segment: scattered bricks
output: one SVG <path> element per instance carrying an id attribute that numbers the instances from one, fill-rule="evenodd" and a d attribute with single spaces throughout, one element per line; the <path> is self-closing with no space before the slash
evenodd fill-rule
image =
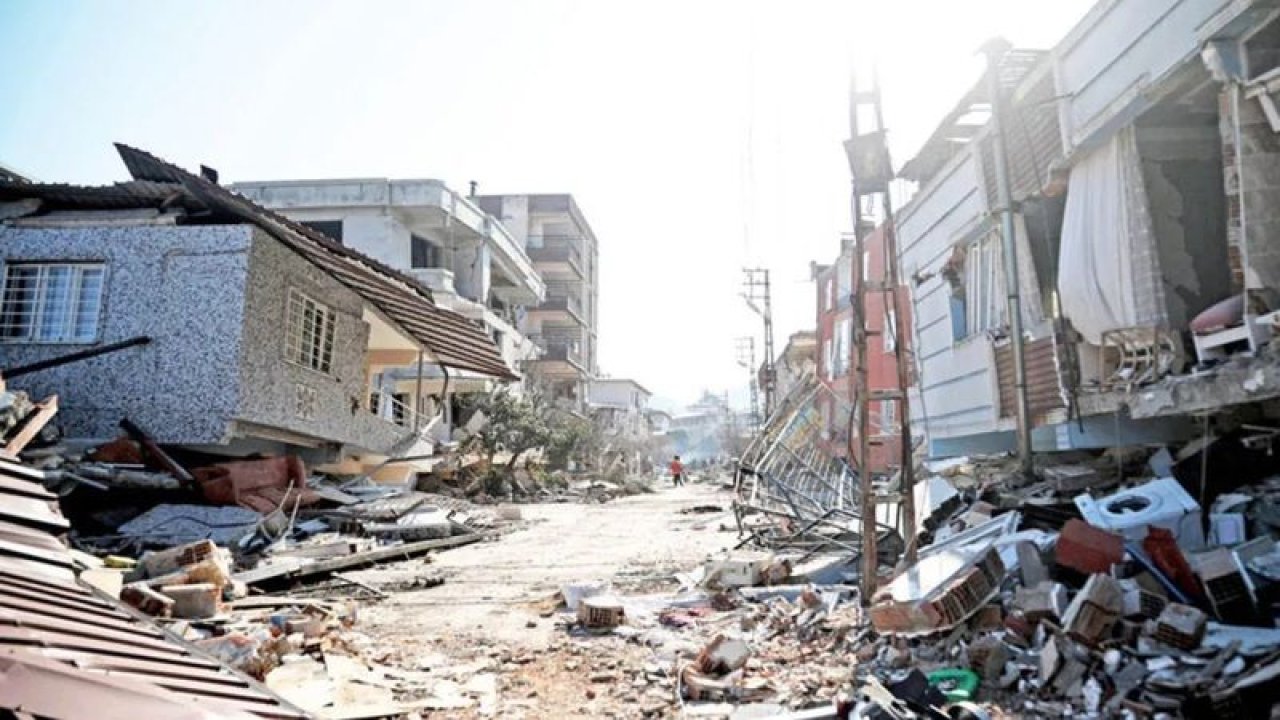
<path id="1" fill-rule="evenodd" d="M 209 539 L 200 541 L 163 550 L 145 553 L 138 562 L 136 572 L 140 574 L 139 578 L 155 578 L 179 571 L 187 566 L 196 564 L 209 559 L 221 558 L 218 546 Z"/>
<path id="2" fill-rule="evenodd" d="M 1172 602 L 1160 614 L 1156 622 L 1155 638 L 1171 646 L 1188 651 L 1198 648 L 1205 633 L 1208 618 L 1205 613 L 1193 607 Z"/>
<path id="3" fill-rule="evenodd" d="M 136 582 L 123 586 L 120 595 L 120 599 L 127 604 L 142 612 L 155 617 L 168 617 L 174 604 L 174 600 L 160 593 L 143 583 Z"/>
<path id="4" fill-rule="evenodd" d="M 1065 465 L 1045 468 L 1041 473 L 1055 490 L 1060 493 L 1077 492 L 1093 486 L 1099 482 L 1100 478 L 1097 470 L 1087 466 L 1079 465 Z"/>
<path id="5" fill-rule="evenodd" d="M 1031 587 L 1049 579 L 1039 548 L 1031 541 L 1022 541 L 1015 545 L 1021 578 L 1024 586 Z"/>
<path id="6" fill-rule="evenodd" d="M 1022 613 L 1028 622 L 1034 624 L 1046 619 L 1056 622 L 1062 617 L 1068 605 L 1066 587 L 1053 581 L 1044 581 L 1033 587 L 1021 587 L 1016 590 L 1013 607 Z"/>
<path id="7" fill-rule="evenodd" d="M 1095 646 L 1108 635 L 1112 627 L 1120 616 L 1123 609 L 1122 591 L 1118 583 L 1108 575 L 1096 574 L 1091 576 L 1085 586 L 1073 599 L 1063 616 L 1063 628 L 1072 637 L 1091 646 Z"/>
<path id="8" fill-rule="evenodd" d="M 1072 519 L 1067 522 L 1060 533 L 1055 550 L 1055 560 L 1058 565 L 1089 575 L 1108 572 L 1112 566 L 1123 561 L 1125 550 L 1122 536 L 1096 528 L 1079 519 Z"/>
<path id="9" fill-rule="evenodd" d="M 161 593 L 173 601 L 171 612 L 173 617 L 188 619 L 206 619 L 218 614 L 218 599 L 220 595 L 220 587 L 211 583 L 196 583 L 192 584 L 165 586 L 160 589 Z"/>

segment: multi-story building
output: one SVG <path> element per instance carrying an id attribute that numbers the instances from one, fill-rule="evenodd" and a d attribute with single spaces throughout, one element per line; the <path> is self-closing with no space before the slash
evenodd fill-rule
<path id="1" fill-rule="evenodd" d="M 532 260 L 534 268 L 546 283 L 546 298 L 540 305 L 529 308 L 521 328 L 541 349 L 540 357 L 530 364 L 530 376 L 557 402 L 581 410 L 586 406 L 590 381 L 598 372 L 597 344 L 598 332 L 598 244 L 593 231 L 571 195 L 564 194 L 480 196 L 477 200 L 480 207 L 499 219 Z"/>
<path id="2" fill-rule="evenodd" d="M 1203 433 L 1194 413 L 1209 415 L 1280 398 L 1275 355 L 1264 352 L 1280 318 L 1280 222 L 1274 219 L 1280 184 L 1274 168 L 1279 157 L 1280 25 L 1273 3 L 1224 0 L 1101 0 L 1048 52 L 1012 50 L 997 65 L 1005 114 L 1008 189 L 1013 199 L 1016 264 L 1031 445 L 1038 451 L 1176 442 Z M 1007 297 L 996 168 L 988 84 L 983 80 L 968 89 L 898 176 L 919 184 L 913 199 L 896 213 L 901 266 L 911 285 L 918 324 L 919 396 L 912 410 L 927 430 L 931 455 L 1003 451 L 1015 448 L 1019 397 Z"/>
<path id="3" fill-rule="evenodd" d="M 526 308 L 540 305 L 547 290 L 523 246 L 501 223 L 478 207 L 472 198 L 464 197 L 437 180 L 340 179 L 334 180 L 296 180 L 236 183 L 233 188 L 241 194 L 407 274 L 431 290 L 435 302 L 480 324 L 499 348 L 507 365 L 517 371 L 537 355 L 537 347 L 519 330 Z M 433 365 L 421 369 L 428 405 L 460 394 L 492 390 L 493 379 L 466 373 L 455 373 L 446 381 L 443 371 Z M 393 414 L 419 384 L 419 368 L 409 363 L 379 374 L 370 402 Z"/>
<path id="4" fill-rule="evenodd" d="M 815 266 L 818 301 L 817 327 L 818 373 L 821 380 L 833 392 L 820 395 L 821 411 L 826 429 L 826 441 L 831 454 L 848 457 L 857 437 L 850 434 L 851 417 L 847 409 L 855 400 L 853 375 L 856 349 L 852 345 L 853 314 L 852 299 L 861 282 L 869 285 L 865 298 L 865 327 L 867 331 L 867 386 L 871 393 L 898 389 L 898 382 L 895 350 L 897 346 L 895 311 L 888 302 L 889 294 L 872 290 L 870 286 L 881 287 L 887 266 L 885 227 L 881 225 L 864 238 L 861 262 L 856 262 L 854 237 L 846 236 L 840 256 L 830 266 Z M 896 463 L 899 453 L 897 401 L 887 399 L 869 401 L 869 418 L 871 431 L 869 467 L 875 472 L 886 472 Z M 910 317 L 904 317 L 904 325 L 909 335 Z M 908 295 L 903 291 L 898 294 L 904 298 Z"/>

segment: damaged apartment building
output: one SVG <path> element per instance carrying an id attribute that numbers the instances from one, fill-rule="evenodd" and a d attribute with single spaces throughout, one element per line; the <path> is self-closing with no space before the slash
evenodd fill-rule
<path id="1" fill-rule="evenodd" d="M 600 374 L 597 352 L 599 324 L 599 262 L 597 237 L 573 196 L 568 194 L 533 194 L 529 195 L 489 195 L 476 198 L 478 206 L 498 219 L 527 253 L 546 286 L 546 297 L 540 304 L 528 308 L 521 328 L 541 351 L 529 368 L 529 377 L 558 405 L 581 413 L 588 409 L 591 381 Z"/>
<path id="2" fill-rule="evenodd" d="M 412 277 L 430 290 L 435 303 L 482 325 L 498 347 L 507 366 L 519 370 L 537 360 L 538 349 L 522 330 L 527 308 L 540 305 L 547 289 L 523 247 L 499 221 L 438 180 L 337 179 L 316 181 L 300 180 L 239 182 L 231 186 L 236 192 Z M 466 370 L 450 373 L 448 368 L 428 361 L 422 365 L 422 406 L 417 410 L 431 416 L 443 411 L 444 421 L 437 426 L 442 440 L 462 411 L 462 399 L 469 394 L 490 392 L 499 382 L 489 375 Z M 418 368 L 410 357 L 404 365 L 376 374 L 370 401 L 384 417 L 402 418 L 419 384 Z"/>
<path id="3" fill-rule="evenodd" d="M 409 275 L 260 206 L 218 184 L 214 170 L 192 174 L 140 150 L 121 145 L 117 148 L 133 179 L 98 187 L 20 182 L 0 183 L 0 369 L 12 371 L 85 350 L 123 348 L 73 364 L 26 373 L 10 382 L 10 389 L 60 397 L 60 421 L 67 438 L 93 440 L 115 437 L 122 418 L 145 428 L 158 442 L 229 454 L 294 452 L 313 464 L 352 458 L 368 469 L 390 456 L 427 454 L 434 446 L 429 431 L 441 418 L 421 412 L 424 381 L 395 415 L 381 413 L 372 380 L 380 374 L 408 366 L 508 382 L 516 376 L 482 325 L 436 302 L 432 292 Z"/>
<path id="4" fill-rule="evenodd" d="M 1274 336 L 1280 274 L 1280 179 L 1280 117 L 1272 93 L 1280 83 L 1280 3 L 1213 0 L 1111 0 L 1094 6 L 1051 52 L 1010 50 L 996 68 L 1007 108 L 1004 130 L 1015 215 L 1018 278 L 1033 445 L 1038 451 L 1176 441 L 1198 433 L 1190 415 L 1273 399 L 1280 391 L 1275 358 L 1260 352 Z M 913 416 L 926 425 L 932 455 L 1010 450 L 1014 447 L 1016 404 L 1013 354 L 1010 342 L 990 123 L 991 103 L 984 80 L 966 94 L 898 175 L 919 187 L 896 221 L 903 278 L 911 288 L 918 377 Z"/>

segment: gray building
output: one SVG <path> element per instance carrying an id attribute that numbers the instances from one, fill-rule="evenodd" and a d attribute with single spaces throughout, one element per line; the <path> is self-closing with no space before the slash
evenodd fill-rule
<path id="1" fill-rule="evenodd" d="M 541 304 L 546 289 L 523 248 L 499 221 L 437 179 L 357 179 L 248 181 L 230 185 L 237 193 L 281 213 L 415 278 L 431 290 L 436 303 L 481 323 L 499 347 L 508 366 L 518 368 L 535 357 L 537 349 L 518 329 L 527 308 Z M 493 388 L 482 376 L 452 378 L 457 392 L 486 392 Z M 402 390 L 415 380 L 414 368 L 405 368 L 397 380 L 386 376 Z M 443 380 L 433 366 L 426 368 L 430 392 L 441 389 Z"/>
<path id="2" fill-rule="evenodd" d="M 571 194 L 483 195 L 476 199 L 480 207 L 500 220 L 524 249 L 546 286 L 546 298 L 540 305 L 529 308 L 521 328 L 543 351 L 529 369 L 533 381 L 543 386 L 557 402 L 582 410 L 586 407 L 590 382 L 598 373 L 597 345 L 599 324 L 598 311 L 599 284 L 597 238 Z"/>
<path id="3" fill-rule="evenodd" d="M 441 368 L 509 379 L 514 376 L 481 326 L 434 303 L 430 291 L 413 280 L 310 229 L 260 207 L 205 178 L 187 172 L 139 150 L 117 146 L 134 180 L 100 188 L 0 182 L 0 368 L 11 368 L 131 338 L 149 337 L 148 344 L 24 376 L 10 384 L 35 396 L 60 395 L 60 422 L 67 436 L 90 439 L 115 437 L 119 420 L 130 417 L 162 442 L 237 454 L 254 451 L 295 451 L 314 462 L 350 457 L 373 464 L 390 454 L 430 452 L 426 431 L 437 419 L 425 415 L 422 395 L 396 405 L 371 399 L 371 378 L 381 369 L 425 361 Z"/>

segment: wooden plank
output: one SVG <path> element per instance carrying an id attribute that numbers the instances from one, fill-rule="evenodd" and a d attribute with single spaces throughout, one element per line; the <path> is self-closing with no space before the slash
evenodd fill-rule
<path id="1" fill-rule="evenodd" d="M 249 585 L 284 579 L 297 579 L 328 575 L 334 572 L 394 560 L 406 559 L 432 550 L 456 547 L 476 542 L 491 536 L 492 533 L 473 533 L 441 539 L 419 541 L 391 546 L 302 565 L 291 563 L 246 571 L 237 574 L 232 577 Z"/>
<path id="2" fill-rule="evenodd" d="M 7 442 L 4 449 L 5 454 L 9 457 L 16 458 L 54 416 L 58 411 L 58 395 L 51 395 L 42 402 L 36 404 L 36 409 L 24 418 L 20 428 Z"/>

